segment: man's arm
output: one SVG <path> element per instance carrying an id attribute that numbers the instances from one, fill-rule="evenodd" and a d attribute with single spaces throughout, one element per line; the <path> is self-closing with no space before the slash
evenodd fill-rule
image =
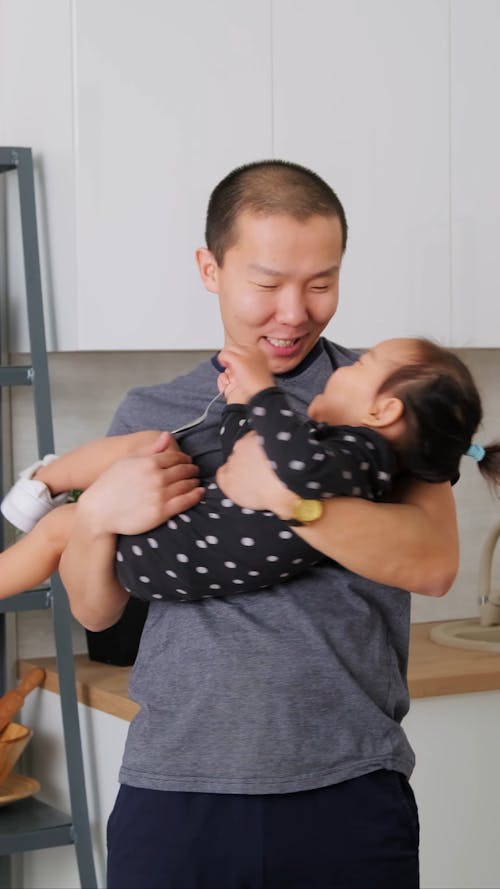
<path id="1" fill-rule="evenodd" d="M 375 581 L 431 596 L 442 596 L 448 591 L 456 575 L 458 564 L 458 538 L 454 500 L 449 483 L 432 485 L 424 482 L 414 482 L 407 491 L 401 503 L 377 503 L 349 498 L 340 498 L 326 502 L 323 517 L 310 526 L 293 528 L 306 542 L 353 571 Z"/>
<path id="2" fill-rule="evenodd" d="M 114 572 L 116 534 L 138 534 L 157 526 L 179 512 L 189 509 L 198 503 L 205 490 L 199 487 L 197 467 L 192 464 L 191 458 L 180 451 L 172 437 L 166 434 L 151 448 L 149 453 L 120 460 L 103 473 L 80 498 L 77 505 L 75 525 L 60 564 L 61 577 L 68 593 L 72 612 L 78 621 L 90 630 L 98 631 L 113 625 L 121 616 L 129 597 L 117 581 Z"/>
<path id="3" fill-rule="evenodd" d="M 129 594 L 120 586 L 114 574 L 114 560 L 116 536 L 112 534 L 96 537 L 91 527 L 82 522 L 76 523 L 70 541 L 61 558 L 59 569 L 63 583 L 67 591 L 73 616 L 87 629 L 95 632 L 106 629 L 116 623 L 121 616 L 129 598 Z"/>
<path id="4" fill-rule="evenodd" d="M 314 547 L 350 570 L 374 581 L 402 588 L 425 595 L 440 596 L 446 593 L 454 580 L 458 565 L 458 536 L 453 495 L 449 484 L 432 485 L 424 482 L 414 482 L 405 493 L 401 504 L 373 503 L 365 500 L 342 497 L 324 501 L 324 513 L 321 519 L 308 526 L 294 527 L 294 531 Z M 271 509 L 286 520 L 292 513 L 292 504 L 297 497 L 283 485 L 273 471 L 254 434 L 249 434 L 236 443 L 233 453 L 217 474 L 217 481 L 226 495 L 241 506 L 257 509 Z"/>

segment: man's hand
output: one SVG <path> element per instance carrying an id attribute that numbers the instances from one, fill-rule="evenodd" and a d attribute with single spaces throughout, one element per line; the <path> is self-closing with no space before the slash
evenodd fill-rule
<path id="1" fill-rule="evenodd" d="M 292 516 L 292 505 L 297 498 L 280 480 L 275 473 L 261 445 L 255 432 L 249 432 L 236 442 L 232 452 L 225 464 L 220 467 L 216 475 L 216 481 L 225 495 L 242 507 L 260 510 L 270 509 L 282 517 Z"/>
<path id="2" fill-rule="evenodd" d="M 198 485 L 198 467 L 192 463 L 191 457 L 183 453 L 170 433 L 166 432 L 161 434 L 152 446 L 139 449 L 135 455 L 118 461 L 103 473 L 81 496 L 78 502 L 78 512 L 91 527 L 96 538 L 104 534 L 138 534 L 154 528 L 171 517 L 196 505 L 203 495 L 204 489 Z"/>
<path id="3" fill-rule="evenodd" d="M 197 505 L 205 490 L 198 485 L 198 468 L 192 463 L 191 458 L 180 451 L 174 438 L 168 433 L 161 433 L 153 444 L 137 450 L 135 455 L 121 459 L 104 472 L 81 496 L 76 507 L 75 526 L 60 561 L 60 572 L 69 597 L 72 612 L 78 621 L 90 630 L 101 631 L 117 622 L 129 598 L 128 593 L 119 584 L 114 573 L 116 534 L 134 534 L 146 532 L 178 513 Z"/>

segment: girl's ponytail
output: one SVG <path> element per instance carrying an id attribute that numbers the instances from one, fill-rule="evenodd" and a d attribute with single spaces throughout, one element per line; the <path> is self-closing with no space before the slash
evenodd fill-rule
<path id="1" fill-rule="evenodd" d="M 500 441 L 496 441 L 484 446 L 472 443 L 465 455 L 471 457 L 477 462 L 479 470 L 491 487 L 500 493 Z"/>

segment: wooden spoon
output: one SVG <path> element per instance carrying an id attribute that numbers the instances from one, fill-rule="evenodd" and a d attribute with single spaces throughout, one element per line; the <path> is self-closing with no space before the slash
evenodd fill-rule
<path id="1" fill-rule="evenodd" d="M 24 678 L 19 684 L 16 689 L 7 691 L 4 695 L 0 697 L 0 733 L 4 730 L 13 717 L 23 706 L 25 697 L 35 688 L 41 685 L 45 677 L 45 670 L 37 667 L 30 670 Z"/>

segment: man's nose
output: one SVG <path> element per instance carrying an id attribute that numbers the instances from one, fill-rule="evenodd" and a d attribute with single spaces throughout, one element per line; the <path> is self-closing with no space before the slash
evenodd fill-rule
<path id="1" fill-rule="evenodd" d="M 297 326 L 304 322 L 308 316 L 307 302 L 305 296 L 299 287 L 291 287 L 282 290 L 278 298 L 275 315 L 277 320 L 281 323 L 293 326 Z"/>

